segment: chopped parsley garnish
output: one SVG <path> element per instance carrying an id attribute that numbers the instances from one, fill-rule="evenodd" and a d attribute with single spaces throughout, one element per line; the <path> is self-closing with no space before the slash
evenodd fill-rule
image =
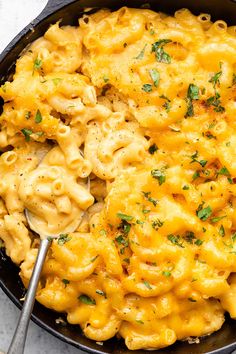
<path id="1" fill-rule="evenodd" d="M 158 87 L 159 82 L 160 78 L 160 74 L 156 69 L 153 69 L 149 70 L 149 72 L 150 76 L 153 81 L 155 87 Z"/>
<path id="2" fill-rule="evenodd" d="M 152 91 L 152 85 L 150 84 L 144 84 L 142 87 L 142 89 L 143 91 L 148 93 Z"/>
<path id="3" fill-rule="evenodd" d="M 190 231 L 187 231 L 184 237 L 187 242 L 191 244 L 193 244 L 193 240 L 196 239 L 194 232 Z"/>
<path id="4" fill-rule="evenodd" d="M 204 241 L 199 239 L 198 239 L 193 243 L 198 246 L 202 245 Z"/>
<path id="5" fill-rule="evenodd" d="M 151 145 L 148 150 L 151 155 L 153 155 L 158 149 L 157 145 L 155 143 Z"/>
<path id="6" fill-rule="evenodd" d="M 138 55 L 138 56 L 134 58 L 136 59 L 140 59 L 138 60 L 143 59 L 146 47 L 147 47 L 147 44 L 145 44 L 145 45 L 141 51 Z"/>
<path id="7" fill-rule="evenodd" d="M 34 70 L 38 70 L 41 69 L 42 65 L 42 60 L 37 57 L 34 61 L 34 62 L 33 66 Z"/>
<path id="8" fill-rule="evenodd" d="M 220 94 L 217 92 L 215 92 L 215 95 L 208 98 L 206 102 L 208 106 L 212 106 L 214 107 L 214 111 L 219 113 L 223 113 L 225 110 L 226 109 L 222 106 L 221 105 Z"/>
<path id="9" fill-rule="evenodd" d="M 189 186 L 187 185 L 185 185 L 181 188 L 184 190 L 189 190 Z"/>
<path id="10" fill-rule="evenodd" d="M 198 100 L 199 98 L 199 89 L 196 85 L 192 84 L 190 84 L 188 88 L 187 97 L 191 99 L 192 100 Z"/>
<path id="11" fill-rule="evenodd" d="M 170 111 L 171 105 L 169 101 L 166 101 L 163 105 L 163 106 L 166 110 L 167 113 Z"/>
<path id="12" fill-rule="evenodd" d="M 38 109 L 35 116 L 35 123 L 39 124 L 40 123 L 42 122 L 42 116 L 40 110 Z"/>
<path id="13" fill-rule="evenodd" d="M 198 151 L 196 151 L 192 156 L 191 154 L 191 159 L 192 159 L 191 163 L 195 163 L 193 162 L 199 163 L 203 168 L 207 163 L 209 161 L 205 160 L 197 160 L 198 155 Z"/>
<path id="14" fill-rule="evenodd" d="M 155 169 L 151 171 L 151 173 L 152 177 L 158 180 L 159 185 L 162 185 L 166 180 L 166 176 L 164 172 L 164 171 L 157 169 Z"/>
<path id="15" fill-rule="evenodd" d="M 227 216 L 225 215 L 223 216 L 215 217 L 211 218 L 210 222 L 211 221 L 213 223 L 215 223 L 221 220 Z"/>
<path id="16" fill-rule="evenodd" d="M 192 84 L 190 84 L 188 88 L 186 101 L 187 103 L 187 111 L 185 115 L 185 118 L 194 116 L 194 109 L 192 100 L 198 100 L 199 98 L 199 89 L 196 85 Z"/>
<path id="17" fill-rule="evenodd" d="M 200 210 L 197 210 L 197 215 L 200 220 L 205 221 L 211 216 L 212 212 L 212 210 L 210 206 L 208 206 L 204 208 L 202 208 L 202 204 Z"/>
<path id="18" fill-rule="evenodd" d="M 221 225 L 219 229 L 219 235 L 223 237 L 225 236 L 225 230 L 223 225 L 221 223 Z"/>
<path id="19" fill-rule="evenodd" d="M 209 82 L 213 83 L 213 87 L 215 88 L 218 83 L 219 86 L 220 82 L 219 80 L 222 74 L 222 71 L 220 71 L 216 73 L 209 81 Z"/>
<path id="20" fill-rule="evenodd" d="M 123 247 L 128 247 L 129 242 L 128 241 L 127 239 L 126 239 L 121 235 L 118 236 L 114 239 L 116 240 L 118 244 L 125 246 Z"/>
<path id="21" fill-rule="evenodd" d="M 25 117 L 27 120 L 30 119 L 31 115 L 31 113 L 32 112 L 28 111 L 25 113 Z"/>
<path id="22" fill-rule="evenodd" d="M 206 160 L 201 160 L 199 161 L 198 161 L 201 166 L 204 167 L 206 166 L 204 165 L 206 165 L 208 161 Z"/>
<path id="23" fill-rule="evenodd" d="M 64 283 L 65 287 L 66 289 L 66 287 L 70 282 L 70 281 L 66 279 L 62 279 L 63 284 Z"/>
<path id="24" fill-rule="evenodd" d="M 187 231 L 184 237 L 185 241 L 188 242 L 188 243 L 193 245 L 194 244 L 198 246 L 202 245 L 204 241 L 199 239 L 196 239 L 194 232 L 190 231 Z"/>
<path id="25" fill-rule="evenodd" d="M 97 289 L 96 292 L 98 294 L 102 296 L 106 297 L 105 291 L 104 293 L 102 290 Z"/>
<path id="26" fill-rule="evenodd" d="M 170 110 L 171 106 L 171 100 L 167 97 L 164 95 L 160 95 L 159 97 L 167 101 L 163 104 L 164 109 L 165 107 L 167 114 Z"/>
<path id="27" fill-rule="evenodd" d="M 224 165 L 217 173 L 219 175 L 230 176 L 230 172 L 228 170 Z"/>
<path id="28" fill-rule="evenodd" d="M 176 235 L 171 234 L 167 236 L 168 240 L 175 245 L 180 246 L 178 247 L 184 248 L 183 243 L 184 242 L 180 243 L 181 237 L 178 235 L 174 236 Z"/>
<path id="29" fill-rule="evenodd" d="M 119 212 L 118 214 L 117 212 L 117 217 L 121 219 L 122 220 L 128 221 L 132 221 L 133 220 L 133 216 L 132 216 L 125 214 Z"/>
<path id="30" fill-rule="evenodd" d="M 143 281 L 143 283 L 150 291 L 152 288 L 149 282 L 147 281 Z"/>
<path id="31" fill-rule="evenodd" d="M 123 225 L 123 231 L 126 235 L 127 234 L 130 232 L 131 226 L 129 223 L 125 222 L 124 221 L 122 227 Z"/>
<path id="32" fill-rule="evenodd" d="M 162 274 L 163 275 L 166 277 L 170 277 L 171 276 L 171 272 L 169 271 L 163 271 Z"/>
<path id="33" fill-rule="evenodd" d="M 96 301 L 88 296 L 88 295 L 83 294 L 81 295 L 80 295 L 78 299 L 83 303 L 89 305 L 95 305 L 96 303 Z"/>
<path id="34" fill-rule="evenodd" d="M 170 55 L 166 52 L 165 52 L 163 48 L 164 46 L 165 45 L 173 41 L 169 39 L 162 39 L 152 44 L 152 52 L 155 52 L 155 56 L 157 61 L 160 62 L 169 64 L 170 62 L 171 64 L 171 59 Z"/>
<path id="35" fill-rule="evenodd" d="M 152 192 L 142 192 L 146 200 L 147 200 L 153 204 L 155 207 L 157 205 L 158 201 L 158 200 L 151 197 L 150 198 L 150 193 Z"/>
<path id="36" fill-rule="evenodd" d="M 70 241 L 71 239 L 71 237 L 68 237 L 68 234 L 60 234 L 58 239 L 57 242 L 59 245 L 64 245 L 65 243 Z"/>
<path id="37" fill-rule="evenodd" d="M 163 222 L 159 219 L 157 219 L 153 221 L 152 224 L 152 228 L 155 228 L 153 229 L 158 230 L 158 228 L 162 227 L 164 223 L 165 222 Z"/>
<path id="38" fill-rule="evenodd" d="M 29 129 L 25 128 L 24 128 L 20 131 L 24 134 L 25 138 L 25 139 L 28 143 L 30 140 L 30 135 L 34 134 L 33 133 L 33 131 Z"/>
<path id="39" fill-rule="evenodd" d="M 199 177 L 200 177 L 200 175 L 199 171 L 195 171 L 192 177 L 192 179 L 193 181 Z"/>

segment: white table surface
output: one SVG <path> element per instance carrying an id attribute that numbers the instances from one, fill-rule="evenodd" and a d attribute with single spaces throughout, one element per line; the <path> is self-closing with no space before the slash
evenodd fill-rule
<path id="1" fill-rule="evenodd" d="M 14 36 L 42 11 L 47 1 L 48 0 L 0 0 L 0 53 Z M 30 324 L 26 345 L 25 354 L 82 354 L 83 352 L 62 342 L 46 332 L 32 322 Z M 19 315 L 19 310 L 11 302 L 4 293 L 0 289 L 0 350 L 6 351 L 8 349 Z"/>
<path id="2" fill-rule="evenodd" d="M 14 36 L 32 20 L 39 14 L 46 4 L 48 0 L 0 0 L 0 53 Z M 26 345 L 25 354 L 83 354 L 83 352 L 66 344 L 55 338 L 40 328 L 32 322 L 30 324 Z M 6 351 L 7 350 L 16 325 L 17 320 L 19 316 L 19 311 L 6 296 L 0 288 L 0 350 Z M 231 354 L 236 354 L 236 350 L 235 352 Z"/>

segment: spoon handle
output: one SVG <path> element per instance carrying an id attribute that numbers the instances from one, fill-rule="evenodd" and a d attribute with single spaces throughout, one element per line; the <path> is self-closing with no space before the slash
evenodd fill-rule
<path id="1" fill-rule="evenodd" d="M 40 241 L 40 245 L 37 257 L 33 271 L 30 281 L 28 289 L 24 303 L 19 320 L 18 324 L 17 326 L 7 354 L 24 354 L 24 349 L 28 327 L 30 319 L 31 314 L 33 309 L 35 298 L 36 293 L 41 272 L 51 241 L 46 238 Z"/>

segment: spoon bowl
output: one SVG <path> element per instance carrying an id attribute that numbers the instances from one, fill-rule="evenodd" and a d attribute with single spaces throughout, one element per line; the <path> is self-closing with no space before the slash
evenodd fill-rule
<path id="1" fill-rule="evenodd" d="M 40 244 L 36 261 L 33 270 L 28 289 L 17 326 L 7 354 L 23 354 L 24 350 L 28 327 L 29 326 L 30 318 L 33 308 L 41 272 L 45 261 L 48 250 L 53 240 L 57 238 L 61 235 L 59 234 L 48 234 L 46 235 L 40 232 L 38 225 L 35 221 L 36 220 L 33 214 L 29 210 L 25 209 L 25 215 L 30 229 L 37 233 L 40 237 Z M 75 231 L 80 224 L 82 220 L 84 213 L 82 213 L 80 217 L 67 226 L 63 233 L 69 233 Z"/>

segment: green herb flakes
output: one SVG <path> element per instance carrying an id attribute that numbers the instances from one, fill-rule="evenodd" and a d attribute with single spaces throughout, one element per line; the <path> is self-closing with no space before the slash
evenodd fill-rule
<path id="1" fill-rule="evenodd" d="M 220 228 L 219 229 L 219 235 L 222 237 L 226 236 L 225 235 L 225 230 L 223 225 L 221 224 Z"/>
<path id="2" fill-rule="evenodd" d="M 159 185 L 162 185 L 166 180 L 166 176 L 163 170 L 155 169 L 151 171 L 151 173 L 152 177 L 158 180 Z"/>
<path id="3" fill-rule="evenodd" d="M 201 176 L 200 175 L 199 171 L 195 171 L 192 177 L 192 179 L 193 181 L 197 179 L 197 178 Z"/>
<path id="4" fill-rule="evenodd" d="M 128 221 L 132 221 L 133 220 L 133 216 L 132 216 L 125 214 L 119 212 L 118 214 L 117 212 L 117 217 L 121 219 L 122 220 Z"/>
<path id="5" fill-rule="evenodd" d="M 171 234 L 167 236 L 167 238 L 169 241 L 175 245 L 177 245 L 179 247 L 184 248 L 183 243 L 183 241 L 181 244 L 180 240 L 181 242 L 181 237 L 178 235 L 174 236 L 176 235 Z"/>
<path id="6" fill-rule="evenodd" d="M 88 296 L 88 295 L 83 294 L 81 295 L 80 295 L 78 299 L 83 303 L 87 305 L 96 305 L 96 301 Z"/>
<path id="7" fill-rule="evenodd" d="M 218 172 L 217 174 L 219 175 L 230 176 L 230 174 L 228 170 L 224 165 Z"/>
<path id="8" fill-rule="evenodd" d="M 210 206 L 208 206 L 206 207 L 201 209 L 197 211 L 197 215 L 200 220 L 205 221 L 211 216 L 212 212 L 212 210 Z"/>
<path id="9" fill-rule="evenodd" d="M 213 223 L 216 223 L 220 221 L 221 220 L 227 216 L 225 214 L 224 216 L 214 217 L 210 219 L 212 220 L 209 220 Z"/>
<path id="10" fill-rule="evenodd" d="M 64 283 L 65 287 L 66 289 L 66 287 L 70 282 L 70 281 L 66 279 L 62 279 L 63 284 Z"/>
<path id="11" fill-rule="evenodd" d="M 150 84 L 145 84 L 142 86 L 142 90 L 147 93 L 151 92 L 152 90 L 152 85 Z"/>
<path id="12" fill-rule="evenodd" d="M 210 83 L 214 83 L 213 84 L 214 89 L 218 83 L 218 85 L 220 84 L 220 80 L 219 80 L 222 74 L 222 71 L 217 72 L 213 77 L 212 75 L 212 77 L 209 81 Z"/>
<path id="13" fill-rule="evenodd" d="M 151 155 L 153 155 L 158 149 L 157 145 L 155 143 L 151 145 L 148 150 Z"/>
<path id="14" fill-rule="evenodd" d="M 147 281 L 143 281 L 143 283 L 150 291 L 152 288 L 149 282 Z"/>
<path id="15" fill-rule="evenodd" d="M 160 79 L 160 74 L 156 69 L 153 69 L 149 70 L 149 72 L 150 76 L 153 81 L 155 87 L 159 87 L 158 86 Z"/>
<path id="16" fill-rule="evenodd" d="M 165 52 L 163 47 L 167 44 L 173 41 L 169 39 L 162 39 L 152 44 L 152 52 L 155 52 L 155 56 L 157 61 L 160 62 L 168 64 L 172 63 L 171 62 L 171 58 L 169 54 Z"/>
<path id="17" fill-rule="evenodd" d="M 37 110 L 35 117 L 35 123 L 38 124 L 42 122 L 42 116 L 40 110 Z"/>
<path id="18" fill-rule="evenodd" d="M 199 98 L 199 89 L 196 85 L 192 84 L 190 84 L 188 88 L 186 100 L 187 104 L 187 111 L 185 115 L 185 118 L 194 116 L 194 109 L 192 100 L 198 100 Z"/>
<path id="19" fill-rule="evenodd" d="M 159 219 L 157 219 L 153 221 L 152 224 L 152 228 L 156 230 L 158 230 L 158 228 L 162 227 L 164 223 L 165 222 L 163 222 Z"/>
<path id="20" fill-rule="evenodd" d="M 145 52 L 145 50 L 147 46 L 147 44 L 145 44 L 145 45 L 141 51 L 138 55 L 138 56 L 134 58 L 140 60 L 143 59 Z"/>
<path id="21" fill-rule="evenodd" d="M 189 186 L 187 185 L 185 185 L 181 188 L 184 190 L 189 190 Z"/>
<path id="22" fill-rule="evenodd" d="M 208 98 L 206 102 L 208 106 L 212 106 L 214 107 L 214 111 L 219 113 L 223 113 L 225 110 L 226 109 L 222 106 L 221 105 L 220 94 L 217 92 L 215 92 L 215 95 Z"/>
<path id="23" fill-rule="evenodd" d="M 32 112 L 28 111 L 25 113 L 25 117 L 27 120 L 30 119 L 31 115 L 31 113 Z"/>
<path id="24" fill-rule="evenodd" d="M 34 61 L 33 68 L 35 70 L 40 70 L 42 66 L 43 63 L 42 60 L 37 57 Z"/>
<path id="25" fill-rule="evenodd" d="M 70 241 L 71 239 L 71 237 L 68 237 L 68 234 L 60 234 L 58 239 L 57 241 L 58 245 L 64 245 L 65 243 Z"/>
<path id="26" fill-rule="evenodd" d="M 25 139 L 28 143 L 30 140 L 30 135 L 34 134 L 33 133 L 33 131 L 29 129 L 25 128 L 24 128 L 20 131 L 24 134 L 25 138 Z"/>

